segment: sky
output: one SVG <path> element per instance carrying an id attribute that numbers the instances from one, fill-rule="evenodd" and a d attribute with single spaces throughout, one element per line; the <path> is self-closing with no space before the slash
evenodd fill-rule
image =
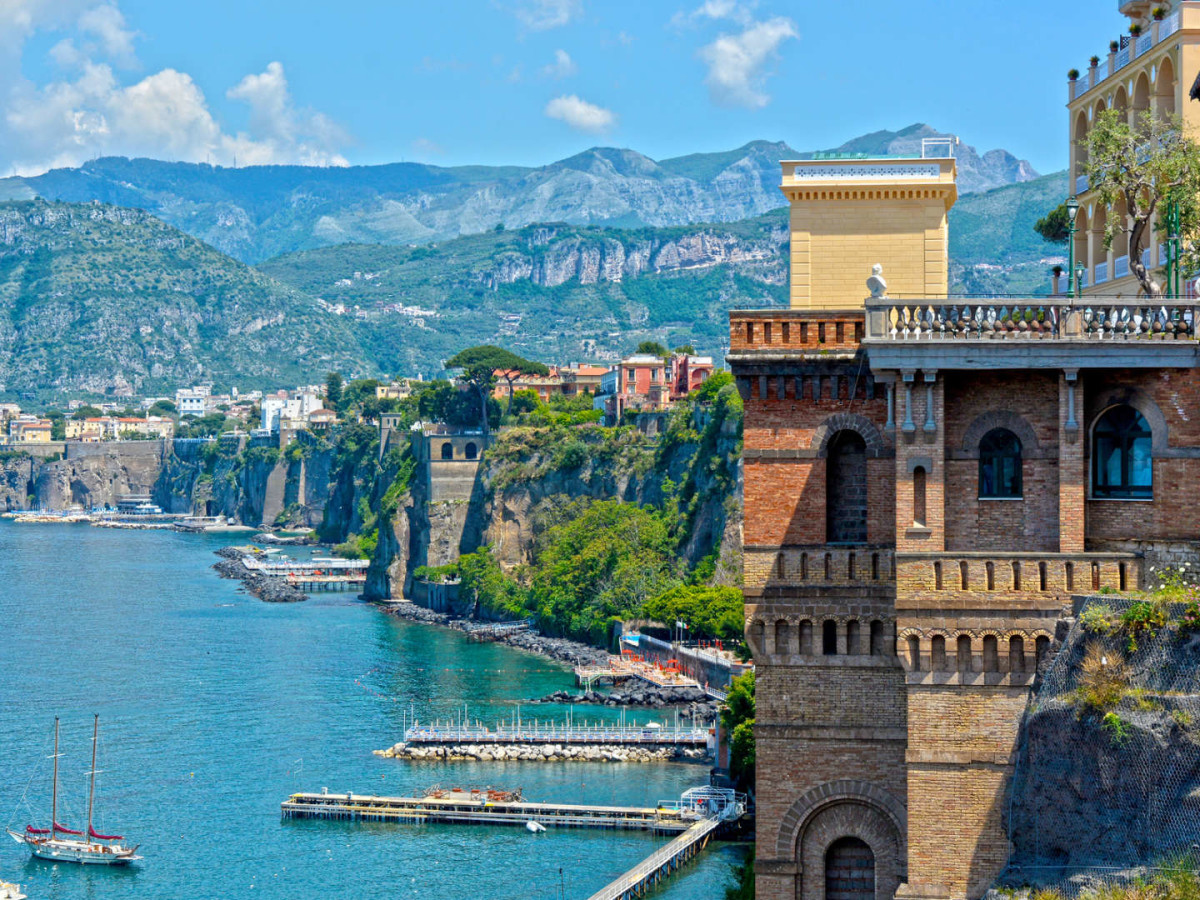
<path id="1" fill-rule="evenodd" d="M 753 139 L 784 141 L 799 150 L 828 149 L 864 133 L 923 122 L 958 135 L 981 151 L 1002 146 L 1046 173 L 1066 166 L 1066 71 L 1085 67 L 1125 27 L 1114 0 L 1093 4 L 1063 0 L 907 0 L 860 0 L 852 4 L 772 0 L 398 0 L 100 0 L 0 0 L 0 175 L 33 174 L 108 154 L 228 164 L 361 165 L 413 160 L 439 165 L 542 165 L 597 145 L 629 147 L 655 159 L 736 148 Z"/>

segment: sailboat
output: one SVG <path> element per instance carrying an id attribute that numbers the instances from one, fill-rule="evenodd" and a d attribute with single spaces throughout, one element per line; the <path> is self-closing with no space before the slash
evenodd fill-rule
<path id="1" fill-rule="evenodd" d="M 93 746 L 88 803 L 88 818 L 86 832 L 74 830 L 61 824 L 57 816 L 59 718 L 55 718 L 54 767 L 52 798 L 52 811 L 50 827 L 45 829 L 27 825 L 24 833 L 5 829 L 17 843 L 26 845 L 35 857 L 54 861 L 104 865 L 125 865 L 143 858 L 136 855 L 137 845 L 131 847 L 123 844 L 124 836 L 100 834 L 94 830 L 92 821 L 95 792 L 96 758 L 98 739 L 98 715 L 95 716 Z"/>

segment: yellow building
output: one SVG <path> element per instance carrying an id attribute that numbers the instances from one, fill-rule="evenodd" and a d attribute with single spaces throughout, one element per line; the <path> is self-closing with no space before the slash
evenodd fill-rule
<path id="1" fill-rule="evenodd" d="M 891 297 L 945 297 L 948 289 L 948 211 L 957 198 L 955 164 L 947 141 L 929 141 L 920 158 L 889 157 L 880 159 L 830 158 L 783 162 L 782 191 L 790 203 L 791 259 L 790 304 L 793 309 L 850 309 L 862 307 L 864 297 L 863 281 L 874 265 L 881 264 Z"/>
<path id="2" fill-rule="evenodd" d="M 1200 105 L 1185 102 L 1192 74 L 1200 70 L 1200 3 L 1193 0 L 1125 0 L 1118 4 L 1119 12 L 1127 17 L 1122 34 L 1114 38 L 1115 48 L 1096 48 L 1099 63 L 1079 68 L 1079 79 L 1068 83 L 1070 138 L 1070 185 L 1081 206 L 1077 217 L 1074 251 L 1077 269 L 1083 266 L 1083 293 L 1119 296 L 1139 294 L 1141 288 L 1130 273 L 1126 238 L 1115 237 L 1111 249 L 1104 248 L 1104 234 L 1108 217 L 1125 215 L 1123 204 L 1114 209 L 1105 208 L 1092 193 L 1082 167 L 1087 158 L 1086 137 L 1098 114 L 1108 109 L 1119 109 L 1131 119 L 1148 110 L 1160 115 L 1181 114 L 1188 130 L 1200 126 Z M 1143 264 L 1156 270 L 1166 264 L 1164 236 L 1154 229 L 1143 252 Z"/>
<path id="3" fill-rule="evenodd" d="M 52 423 L 47 419 L 23 419 L 10 420 L 9 429 L 9 437 L 10 443 L 50 443 L 52 439 Z"/>

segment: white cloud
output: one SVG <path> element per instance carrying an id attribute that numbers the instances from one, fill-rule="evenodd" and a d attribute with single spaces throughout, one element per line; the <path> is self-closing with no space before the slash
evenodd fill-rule
<path id="1" fill-rule="evenodd" d="M 768 75 L 766 68 L 777 56 L 779 47 L 788 40 L 799 36 L 794 21 L 784 17 L 778 17 L 748 25 L 737 35 L 723 34 L 699 51 L 699 56 L 708 67 L 705 83 L 714 102 L 720 105 L 760 108 L 766 105 L 770 98 L 762 90 Z"/>
<path id="2" fill-rule="evenodd" d="M 741 0 L 706 0 L 700 6 L 687 13 L 679 12 L 672 17 L 671 24 L 678 28 L 694 25 L 700 20 L 711 20 L 730 19 L 747 26 L 753 22 L 751 9 L 754 4 L 745 2 Z"/>
<path id="3" fill-rule="evenodd" d="M 0 174 L 35 174 L 54 167 L 77 165 L 96 155 L 146 156 L 170 160 L 209 161 L 219 164 L 279 164 L 346 165 L 339 149 L 349 141 L 343 130 L 323 114 L 294 106 L 282 65 L 272 61 L 262 73 L 248 75 L 226 93 L 228 97 L 251 107 L 247 131 L 228 134 L 213 114 L 204 93 L 188 73 L 168 68 L 123 85 L 111 65 L 135 66 L 134 33 L 114 4 L 74 3 L 69 0 L 0 0 Z M 50 51 L 50 56 L 71 74 L 39 85 L 20 75 L 21 58 L 29 37 L 40 30 L 69 32 Z"/>
<path id="4" fill-rule="evenodd" d="M 583 9 L 582 0 L 520 0 L 515 9 L 517 17 L 527 28 L 538 31 L 551 29 L 567 25 L 574 19 L 582 15 Z"/>
<path id="5" fill-rule="evenodd" d="M 617 117 L 612 111 L 588 102 L 575 95 L 564 95 L 551 100 L 545 108 L 544 113 L 548 117 L 562 121 L 576 130 L 592 133 L 603 133 L 611 129 L 616 123 Z"/>
<path id="6" fill-rule="evenodd" d="M 79 31 L 96 39 L 99 43 L 99 48 L 105 56 L 126 64 L 130 63 L 135 59 L 133 42 L 137 34 L 127 28 L 123 14 L 113 5 L 102 5 L 89 10 L 79 17 L 77 24 Z"/>
<path id="7" fill-rule="evenodd" d="M 555 51 L 555 61 L 541 69 L 541 74 L 545 77 L 560 79 L 569 77 L 577 74 L 577 66 L 565 50 L 559 49 Z"/>

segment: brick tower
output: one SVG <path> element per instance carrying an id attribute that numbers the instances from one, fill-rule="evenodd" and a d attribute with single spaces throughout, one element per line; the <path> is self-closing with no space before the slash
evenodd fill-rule
<path id="1" fill-rule="evenodd" d="M 745 403 L 744 477 L 746 633 L 757 662 L 758 897 L 762 900 L 974 900 L 982 895 L 1008 857 L 1006 814 L 1020 723 L 1031 685 L 1074 594 L 1137 589 L 1149 565 L 1200 559 L 1200 521 L 1186 494 L 1173 489 L 1200 476 L 1200 413 L 1195 300 L 1106 297 L 981 300 L 946 297 L 945 216 L 956 197 L 952 159 L 784 162 L 783 190 L 792 204 L 792 309 L 731 312 L 731 364 Z M 883 279 L 867 278 L 874 263 L 883 265 Z"/>

